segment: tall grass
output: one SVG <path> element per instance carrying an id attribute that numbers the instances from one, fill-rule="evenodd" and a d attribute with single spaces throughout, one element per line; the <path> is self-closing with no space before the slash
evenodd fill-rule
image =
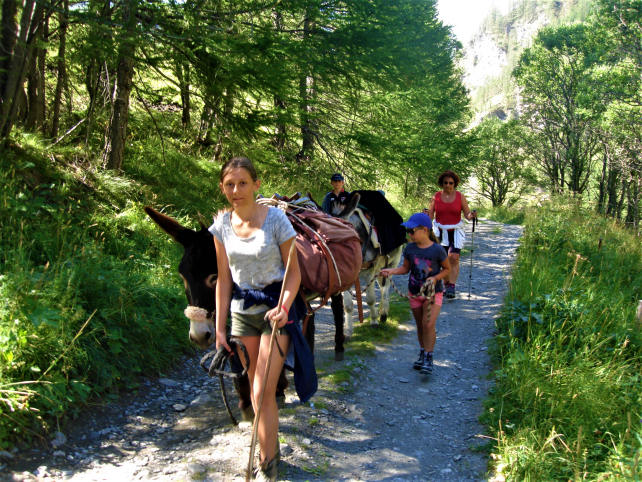
<path id="1" fill-rule="evenodd" d="M 496 440 L 493 449 L 493 470 L 512 480 L 534 480 L 640 478 L 642 474 L 641 450 L 642 446 L 642 338 L 635 311 L 642 292 L 642 246 L 638 238 L 612 221 L 587 210 L 558 203 L 527 214 L 524 234 L 505 307 L 497 323 L 498 332 L 493 349 L 496 385 L 487 403 L 483 419 L 489 426 Z"/>
<path id="2" fill-rule="evenodd" d="M 181 314 L 185 302 L 176 268 L 181 250 L 147 218 L 141 207 L 147 203 L 160 207 L 175 205 L 170 210 L 189 226 L 196 211 L 216 208 L 216 167 L 195 156 L 182 156 L 172 144 L 166 144 L 164 161 L 157 141 L 151 138 L 128 153 L 128 164 L 120 174 L 106 172 L 85 160 L 73 149 L 52 152 L 34 136 L 17 136 L 20 145 L 3 151 L 0 157 L 0 216 L 3 222 L 0 237 L 0 375 L 0 450 L 47 435 L 47 431 L 65 422 L 84 403 L 109 401 L 123 388 L 136 388 L 139 376 L 158 374 L 170 367 L 182 353 L 191 350 L 187 338 L 188 324 Z"/>

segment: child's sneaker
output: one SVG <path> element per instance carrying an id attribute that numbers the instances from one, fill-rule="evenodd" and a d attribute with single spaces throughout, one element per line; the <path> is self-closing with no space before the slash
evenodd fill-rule
<path id="1" fill-rule="evenodd" d="M 418 358 L 413 364 L 413 369 L 418 370 L 420 370 L 424 363 L 425 355 L 425 354 L 424 350 L 421 350 Z"/>
<path id="2" fill-rule="evenodd" d="M 449 299 L 454 299 L 456 295 L 455 294 L 455 285 L 453 284 L 447 283 L 445 289 L 445 297 Z"/>
<path id="3" fill-rule="evenodd" d="M 431 356 L 427 355 L 424 359 L 424 361 L 420 368 L 420 372 L 423 374 L 431 374 L 433 370 L 433 361 Z"/>

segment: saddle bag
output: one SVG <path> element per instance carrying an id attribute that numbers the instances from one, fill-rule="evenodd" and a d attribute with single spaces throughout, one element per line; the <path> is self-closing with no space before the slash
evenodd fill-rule
<path id="1" fill-rule="evenodd" d="M 297 251 L 303 287 L 311 293 L 317 293 L 323 297 L 322 307 L 328 299 L 332 295 L 350 288 L 355 282 L 358 277 L 362 262 L 361 246 L 359 236 L 349 222 L 331 216 L 321 211 L 302 209 L 290 208 L 285 212 L 297 233 L 296 240 Z"/>
<path id="2" fill-rule="evenodd" d="M 285 203 L 287 207 L 285 211 L 297 234 L 295 239 L 301 276 L 301 284 L 306 294 L 317 294 L 323 298 L 320 306 L 324 306 L 330 296 L 350 288 L 358 278 L 362 263 L 362 256 L 360 239 L 354 228 L 349 222 L 329 215 L 320 210 L 314 201 L 297 193 L 292 198 L 276 195 L 270 199 L 260 200 L 267 204 L 276 203 Z"/>

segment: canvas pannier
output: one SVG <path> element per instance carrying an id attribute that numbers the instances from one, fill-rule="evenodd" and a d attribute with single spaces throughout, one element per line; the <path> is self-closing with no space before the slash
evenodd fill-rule
<path id="1" fill-rule="evenodd" d="M 315 204 L 306 198 L 299 198 L 296 194 L 292 199 L 277 197 L 279 201 L 287 203 L 286 214 L 297 234 L 296 245 L 301 276 L 301 283 L 307 292 L 319 294 L 323 298 L 322 307 L 330 296 L 348 289 L 356 283 L 362 263 L 362 256 L 360 238 L 350 223 L 342 219 L 331 216 L 316 208 Z"/>

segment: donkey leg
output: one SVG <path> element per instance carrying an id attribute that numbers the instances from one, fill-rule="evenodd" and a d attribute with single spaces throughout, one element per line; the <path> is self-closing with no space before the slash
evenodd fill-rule
<path id="1" fill-rule="evenodd" d="M 378 311 L 376 303 L 376 297 L 375 282 L 371 282 L 368 287 L 366 293 L 366 301 L 368 305 L 370 313 L 370 319 L 373 324 L 377 324 L 379 316 L 378 315 Z"/>
<path id="2" fill-rule="evenodd" d="M 390 281 L 385 278 L 381 280 L 380 287 L 380 315 L 379 319 L 382 324 L 386 323 L 389 312 L 390 288 Z"/>
<path id="3" fill-rule="evenodd" d="M 342 294 L 339 293 L 331 296 L 331 307 L 332 309 L 335 327 L 335 361 L 342 361 L 344 358 L 344 343 L 345 339 L 344 332 L 344 306 Z"/>
<path id="4" fill-rule="evenodd" d="M 315 315 L 316 314 L 312 313 L 309 318 L 306 324 L 304 333 L 303 334 L 311 350 L 314 354 L 315 339 L 314 341 L 315 331 Z"/>
<path id="5" fill-rule="evenodd" d="M 345 318 L 345 339 L 348 340 L 352 336 L 353 330 L 353 298 L 350 290 L 343 292 L 343 306 Z"/>
<path id="6" fill-rule="evenodd" d="M 247 421 L 253 420 L 254 416 L 251 400 L 251 394 L 248 375 L 244 375 L 243 377 L 234 379 L 234 385 L 239 398 L 238 407 L 241 412 L 242 420 Z"/>
<path id="7" fill-rule="evenodd" d="M 380 288 L 380 307 L 381 311 L 380 318 L 380 323 L 386 323 L 389 312 L 390 300 L 390 291 L 392 280 L 387 278 L 383 278 L 379 277 L 378 280 Z M 396 268 L 400 264 L 403 248 L 403 246 L 400 246 L 390 253 L 386 261 L 385 268 Z"/>

